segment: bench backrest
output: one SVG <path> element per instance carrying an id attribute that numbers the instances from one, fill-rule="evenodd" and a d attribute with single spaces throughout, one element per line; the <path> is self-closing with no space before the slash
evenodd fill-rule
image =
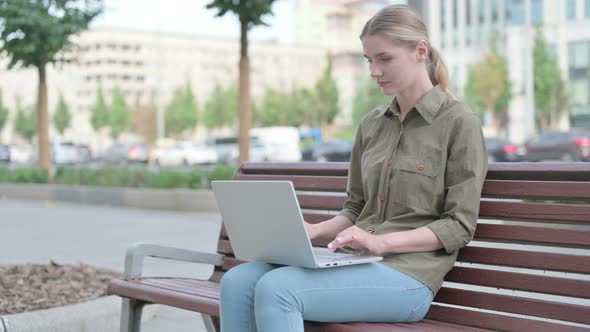
<path id="1" fill-rule="evenodd" d="M 590 163 L 490 163 L 480 206 L 480 218 L 474 240 L 460 252 L 457 264 L 449 273 L 428 314 L 428 318 L 497 330 L 516 331 L 536 331 L 540 330 L 577 331 L 590 327 Z M 298 199 L 307 222 L 319 222 L 330 218 L 333 213 L 340 210 L 346 197 L 348 163 L 244 163 L 234 178 L 238 180 L 291 180 L 298 192 Z M 233 257 L 231 245 L 223 226 L 217 252 L 226 255 L 225 264 L 214 273 L 218 280 L 223 273 L 240 262 Z"/>

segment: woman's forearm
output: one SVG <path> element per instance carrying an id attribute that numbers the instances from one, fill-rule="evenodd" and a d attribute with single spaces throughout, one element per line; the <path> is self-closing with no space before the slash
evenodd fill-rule
<path id="1" fill-rule="evenodd" d="M 443 245 L 436 235 L 428 227 L 421 227 L 416 229 L 408 231 L 390 233 L 377 236 L 381 245 L 382 250 L 381 251 L 383 254 L 392 253 L 426 252 L 433 251 L 443 248 Z"/>

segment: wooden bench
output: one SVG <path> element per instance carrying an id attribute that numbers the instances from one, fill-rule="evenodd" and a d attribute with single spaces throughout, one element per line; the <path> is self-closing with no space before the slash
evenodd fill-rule
<path id="1" fill-rule="evenodd" d="M 424 321 L 410 324 L 353 323 L 347 324 L 323 324 L 306 321 L 306 331 L 438 331 L 590 331 L 590 204 L 590 163 L 498 163 L 490 165 L 482 195 L 479 224 L 473 242 L 461 251 L 456 265 L 448 275 Z M 216 330 L 219 313 L 219 281 L 224 272 L 241 262 L 233 257 L 230 243 L 222 227 L 218 245 L 218 253 L 201 253 L 146 244 L 136 244 L 127 251 L 124 279 L 112 279 L 107 292 L 124 297 L 120 331 L 139 331 L 141 308 L 147 304 L 162 304 L 202 313 L 209 331 Z M 245 163 L 236 174 L 235 180 L 291 180 L 298 191 L 298 198 L 307 222 L 317 222 L 330 218 L 329 214 L 340 210 L 345 198 L 348 163 Z M 141 273 L 144 257 L 154 257 L 215 265 L 215 271 L 209 280 L 174 278 L 142 278 Z"/>

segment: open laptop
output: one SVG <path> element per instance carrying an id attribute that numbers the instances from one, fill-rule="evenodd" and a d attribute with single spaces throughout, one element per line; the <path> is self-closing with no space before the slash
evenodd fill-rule
<path id="1" fill-rule="evenodd" d="M 293 185 L 290 181 L 212 181 L 212 185 L 219 209 L 236 257 L 242 260 L 264 262 L 283 265 L 292 265 L 310 268 L 325 268 L 379 261 L 383 257 L 342 253 L 332 253 L 329 249 L 313 247 L 305 228 L 304 221 Z"/>

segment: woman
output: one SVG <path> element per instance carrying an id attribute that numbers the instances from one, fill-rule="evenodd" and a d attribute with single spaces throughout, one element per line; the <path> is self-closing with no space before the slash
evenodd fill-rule
<path id="1" fill-rule="evenodd" d="M 455 100 L 449 91 L 447 69 L 440 55 L 429 43 L 428 33 L 421 17 L 407 6 L 393 5 L 383 9 L 366 23 L 360 36 L 372 77 L 386 95 L 395 95 L 391 104 L 379 107 L 367 114 L 358 128 L 351 158 L 347 191 L 348 198 L 340 215 L 319 224 L 305 224 L 313 240 L 329 242 L 328 247 L 333 251 L 345 247 L 383 256 L 382 262 L 328 269 L 310 269 L 292 266 L 283 267 L 257 262 L 243 264 L 226 273 L 221 282 L 221 327 L 223 331 L 303 331 L 303 320 L 326 322 L 416 322 L 424 317 L 447 272 L 452 268 L 459 250 L 473 238 L 478 214 L 480 194 L 487 169 L 487 155 L 479 119 L 463 104 Z"/>

